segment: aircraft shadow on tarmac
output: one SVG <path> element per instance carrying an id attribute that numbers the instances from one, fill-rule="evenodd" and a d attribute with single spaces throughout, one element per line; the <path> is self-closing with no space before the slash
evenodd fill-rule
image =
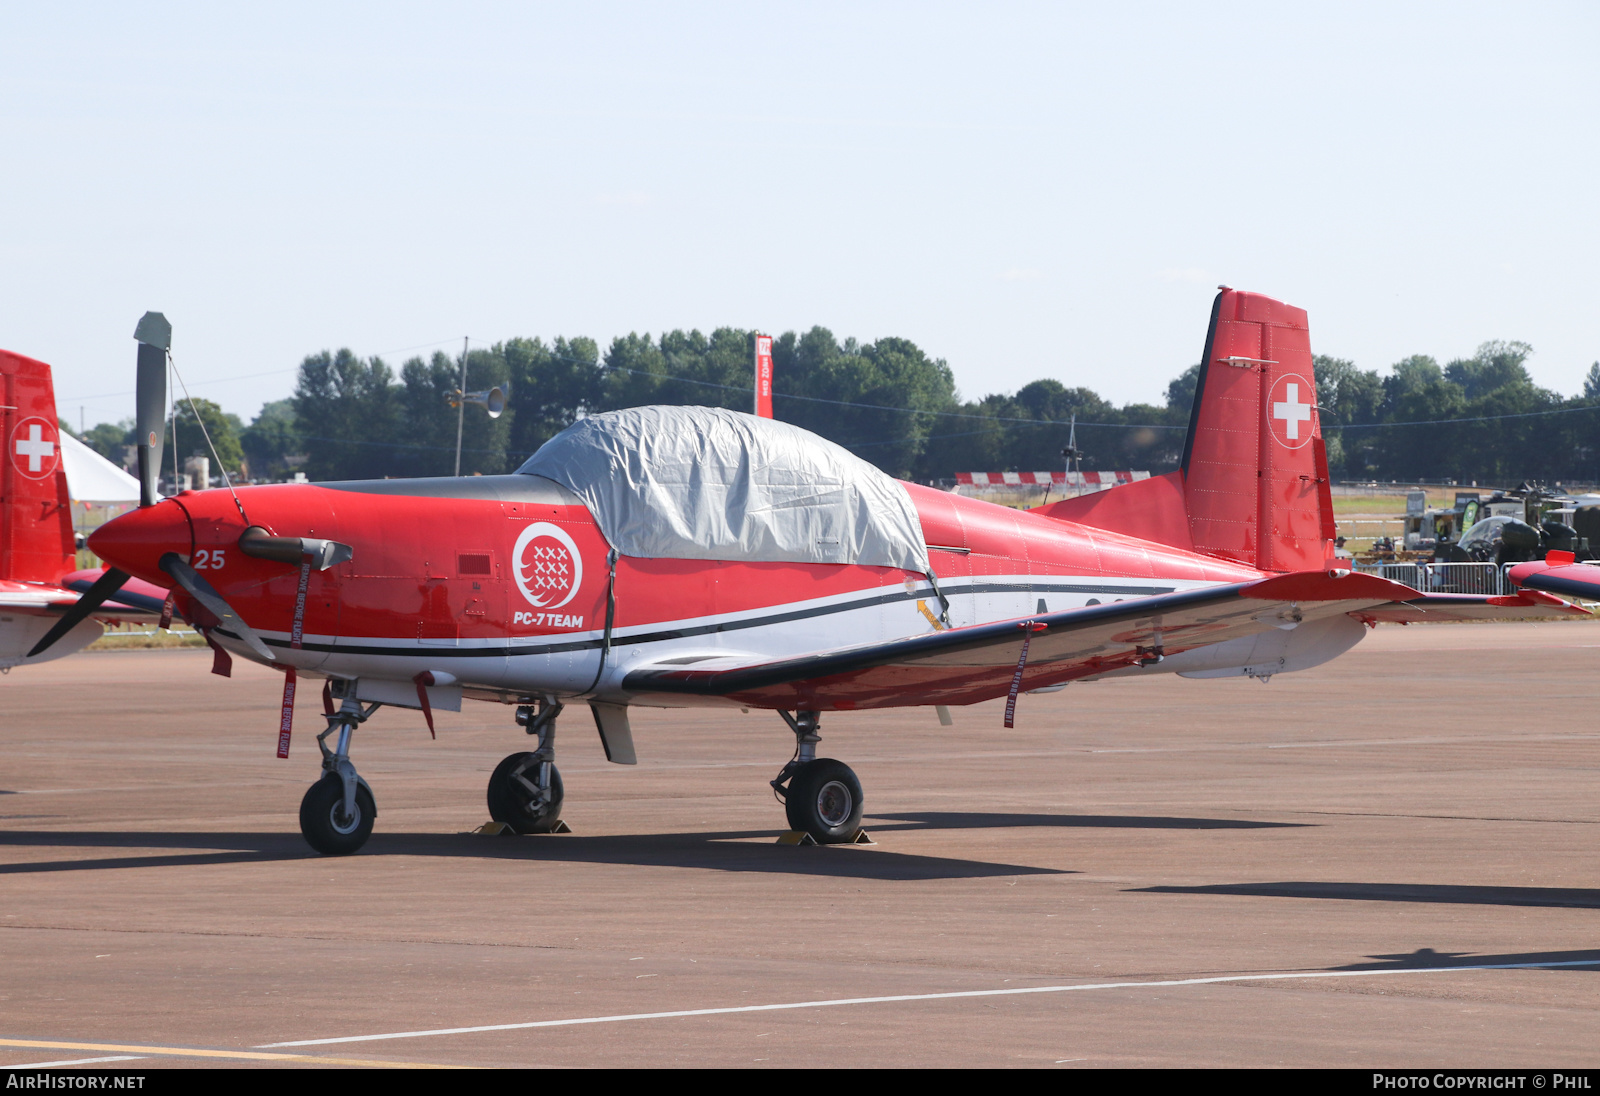
<path id="1" fill-rule="evenodd" d="M 1332 969 L 1343 970 L 1388 970 L 1421 969 L 1438 967 L 1594 963 L 1594 967 L 1570 967 L 1582 971 L 1600 971 L 1600 949 L 1591 949 L 1495 954 L 1438 952 L 1431 948 L 1421 948 L 1411 953 L 1368 956 L 1373 962 L 1352 964 Z"/>
<path id="2" fill-rule="evenodd" d="M 680 867 L 719 871 L 788 874 L 901 881 L 1072 874 L 1063 870 L 852 847 L 788 847 L 772 844 L 773 830 L 599 836 L 488 837 L 466 834 L 375 834 L 359 856 L 410 856 Z M 0 831 L 0 847 L 111 848 L 193 850 L 189 852 L 0 864 L 0 875 L 89 871 L 122 868 L 194 866 L 323 858 L 310 851 L 299 834 L 206 832 L 98 832 Z"/>
<path id="3" fill-rule="evenodd" d="M 1287 881 L 1203 886 L 1159 886 L 1135 889 L 1135 893 L 1153 893 L 1325 899 L 1360 901 L 1580 908 L 1600 909 L 1600 889 L 1577 888 L 1504 887 L 1471 885 Z"/>
<path id="4" fill-rule="evenodd" d="M 914 812 L 895 814 L 870 814 L 866 820 L 870 832 L 922 829 L 968 829 L 1056 827 L 1162 829 L 1242 829 L 1295 828 L 1317 824 L 1185 817 L 968 812 Z M 884 825 L 881 820 L 904 823 L 900 825 Z"/>

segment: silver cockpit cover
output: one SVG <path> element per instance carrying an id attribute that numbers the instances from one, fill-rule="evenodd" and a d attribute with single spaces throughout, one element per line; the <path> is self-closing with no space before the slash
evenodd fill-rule
<path id="1" fill-rule="evenodd" d="M 559 482 L 581 497 L 611 545 L 625 555 L 640 557 L 881 565 L 926 573 L 929 567 L 920 521 L 907 492 L 897 481 L 836 444 L 792 425 L 724 409 L 687 406 L 646 406 L 594 415 L 580 420 L 548 441 L 518 470 Z"/>

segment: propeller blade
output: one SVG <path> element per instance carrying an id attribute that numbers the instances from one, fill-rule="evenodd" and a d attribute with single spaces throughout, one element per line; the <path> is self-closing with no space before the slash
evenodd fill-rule
<path id="1" fill-rule="evenodd" d="M 102 575 L 62 616 L 28 653 L 29 658 L 35 657 L 46 650 L 80 623 L 122 587 L 131 576 L 114 568 L 107 568 Z"/>
<path id="2" fill-rule="evenodd" d="M 209 583 L 175 553 L 168 552 L 159 561 L 160 569 L 170 576 L 192 597 L 216 617 L 222 626 L 226 628 L 249 646 L 251 650 L 268 661 L 276 661 L 276 657 L 253 629 L 248 626 Z"/>
<path id="3" fill-rule="evenodd" d="M 138 342 L 136 389 L 136 430 L 142 507 L 152 505 L 158 498 L 156 490 L 165 431 L 166 400 L 166 355 L 171 339 L 171 325 L 160 312 L 147 312 L 138 324 L 134 336 Z"/>

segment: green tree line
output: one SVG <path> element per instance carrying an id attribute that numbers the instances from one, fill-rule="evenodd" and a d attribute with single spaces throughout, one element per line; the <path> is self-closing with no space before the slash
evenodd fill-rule
<path id="1" fill-rule="evenodd" d="M 1074 416 L 1085 469 L 1170 471 L 1180 458 L 1199 366 L 1190 366 L 1169 383 L 1163 403 L 1115 406 L 1091 389 L 1042 378 L 1012 392 L 962 399 L 948 364 L 901 337 L 864 343 L 817 328 L 774 338 L 774 415 L 840 443 L 896 477 L 931 481 L 968 471 L 1056 470 Z M 1396 363 L 1386 376 L 1333 357 L 1317 357 L 1318 398 L 1334 476 L 1342 479 L 1600 482 L 1600 361 L 1591 368 L 1582 393 L 1569 399 L 1535 385 L 1524 366 L 1533 349 L 1522 342 L 1491 342 L 1444 366 L 1421 354 Z M 179 457 L 208 452 L 199 424 L 204 424 L 225 468 L 257 480 L 280 480 L 299 470 L 312 480 L 449 475 L 454 466 L 457 416 L 448 399 L 460 380 L 461 359 L 441 352 L 405 361 L 397 371 L 382 359 L 340 350 L 305 357 L 291 398 L 267 404 L 248 426 L 210 401 L 181 402 L 175 421 Z M 498 420 L 468 406 L 463 422 L 462 474 L 508 472 L 580 415 L 645 404 L 697 404 L 750 410 L 754 331 L 722 328 L 617 337 L 603 354 L 591 338 L 514 339 L 467 354 L 467 389 L 504 388 L 509 402 Z M 83 437 L 103 455 L 122 464 L 131 423 L 97 425 Z M 170 472 L 173 448 L 169 437 L 162 468 Z"/>

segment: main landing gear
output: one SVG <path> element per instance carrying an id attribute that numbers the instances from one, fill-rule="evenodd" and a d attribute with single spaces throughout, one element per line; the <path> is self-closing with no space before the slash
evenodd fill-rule
<path id="1" fill-rule="evenodd" d="M 508 825 L 518 834 L 537 834 L 558 832 L 564 791 L 560 774 L 553 762 L 556 719 L 564 707 L 552 696 L 546 696 L 533 705 L 519 707 L 516 721 L 539 740 L 536 751 L 515 753 L 502 760 L 491 776 L 487 790 L 487 803 L 492 820 Z"/>
<path id="2" fill-rule="evenodd" d="M 796 753 L 770 784 L 784 804 L 791 830 L 808 834 L 818 844 L 839 844 L 855 841 L 861 830 L 863 795 L 859 779 L 848 766 L 836 760 L 816 757 L 816 745 L 819 740 L 819 712 L 801 711 L 792 716 L 787 712 L 779 711 L 796 736 Z"/>
<path id="3" fill-rule="evenodd" d="M 345 855 L 358 851 L 370 837 L 376 814 L 375 801 L 369 786 L 357 773 L 349 758 L 349 745 L 354 728 L 371 716 L 380 705 L 375 703 L 364 709 L 358 700 L 351 696 L 343 699 L 340 709 L 327 717 L 329 727 L 316 738 L 322 754 L 323 776 L 307 790 L 300 808 L 300 824 L 303 835 L 314 850 L 327 855 Z M 336 733 L 336 749 L 330 750 L 324 740 Z"/>

